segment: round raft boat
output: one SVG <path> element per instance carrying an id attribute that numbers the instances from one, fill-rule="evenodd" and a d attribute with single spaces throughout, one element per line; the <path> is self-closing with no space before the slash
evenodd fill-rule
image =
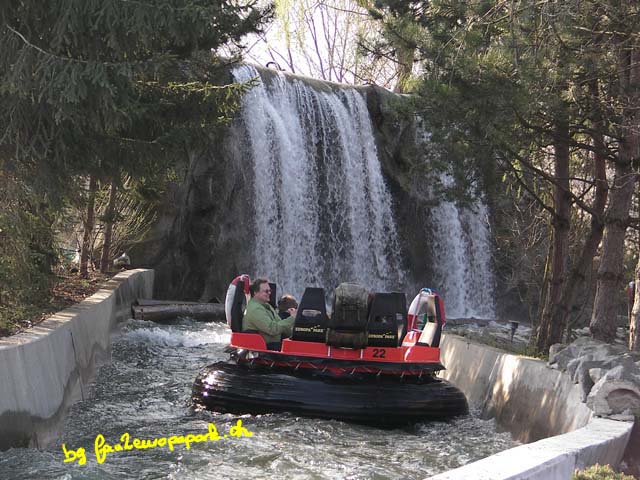
<path id="1" fill-rule="evenodd" d="M 327 316 L 324 291 L 320 288 L 306 288 L 298 308 L 291 339 L 283 339 L 280 350 L 270 350 L 259 333 L 241 332 L 242 313 L 248 298 L 249 276 L 243 275 L 235 278 L 228 290 L 226 304 L 227 320 L 232 332 L 230 343 L 226 350 L 230 355 L 229 361 L 212 364 L 200 372 L 193 386 L 193 400 L 196 405 L 219 412 L 260 414 L 274 412 L 290 412 L 296 415 L 336 419 L 382 426 L 392 426 L 430 419 L 445 419 L 468 412 L 467 400 L 461 391 L 434 375 L 445 366 L 440 363 L 439 341 L 445 319 L 443 302 L 436 293 L 428 289 L 420 290 L 407 311 L 405 295 L 401 293 L 371 293 L 356 284 L 341 284 L 335 292 L 331 317 Z M 273 303 L 276 285 L 271 285 Z"/>

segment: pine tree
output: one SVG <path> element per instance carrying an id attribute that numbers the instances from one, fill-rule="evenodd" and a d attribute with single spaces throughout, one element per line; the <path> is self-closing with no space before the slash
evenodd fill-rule
<path id="1" fill-rule="evenodd" d="M 271 11 L 257 6 L 258 1 L 208 0 L 22 0 L 0 3 L 0 167 L 3 179 L 16 179 L 34 200 L 31 215 L 37 215 L 41 204 L 58 210 L 91 177 L 105 183 L 120 174 L 134 178 L 151 177 L 168 168 L 175 159 L 175 153 L 230 117 L 245 87 L 237 85 L 220 86 L 220 68 L 225 63 L 215 55 L 220 47 L 237 45 L 245 34 L 259 30 Z M 11 212 L 0 211 L 0 224 L 11 216 Z M 36 239 L 32 242 L 50 242 L 48 238 Z"/>
<path id="2" fill-rule="evenodd" d="M 402 8 L 421 8 L 420 15 L 404 13 L 403 18 L 423 30 L 417 38 L 416 57 L 420 59 L 423 71 L 417 103 L 433 133 L 433 139 L 444 145 L 449 159 L 458 161 L 449 166 L 461 181 L 471 165 L 476 164 L 476 171 L 493 171 L 483 166 L 497 160 L 500 169 L 538 202 L 550 217 L 552 227 L 549 254 L 548 292 L 542 295 L 546 302 L 541 309 L 537 346 L 542 350 L 561 340 L 575 299 L 575 289 L 585 288 L 567 283 L 570 262 L 568 245 L 572 213 L 579 209 L 593 215 L 593 227 L 579 260 L 574 262 L 571 279 L 584 282 L 584 272 L 590 268 L 603 227 L 604 236 L 592 330 L 595 337 L 610 340 L 615 322 L 614 304 L 617 292 L 623 284 L 621 277 L 623 239 L 629 220 L 629 209 L 633 183 L 637 179 L 638 138 L 639 126 L 635 107 L 638 101 L 637 39 L 640 33 L 639 8 L 636 1 L 505 2 L 464 2 L 438 0 L 400 3 Z M 602 164 L 606 160 L 616 169 L 606 214 L 602 214 L 606 193 Z M 381 0 L 375 3 L 400 13 L 399 1 Z M 599 185 L 592 204 L 585 200 L 594 185 Z M 599 168 L 587 169 L 583 164 L 588 161 L 598 162 Z M 592 172 L 580 182 L 574 172 Z M 402 28 L 396 35 L 403 37 Z"/>

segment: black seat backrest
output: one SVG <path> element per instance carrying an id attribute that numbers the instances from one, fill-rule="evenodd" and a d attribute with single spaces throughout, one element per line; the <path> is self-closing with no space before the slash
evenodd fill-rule
<path id="1" fill-rule="evenodd" d="M 233 332 L 242 332 L 242 321 L 245 309 L 246 309 L 246 296 L 244 292 L 243 283 L 239 282 L 236 288 L 231 309 L 231 322 L 230 327 Z"/>
<path id="2" fill-rule="evenodd" d="M 269 282 L 269 286 L 271 291 L 269 302 L 269 303 L 273 308 L 277 310 L 277 285 L 274 283 Z"/>
<path id="3" fill-rule="evenodd" d="M 327 317 L 324 290 L 323 288 L 307 287 L 304 292 L 298 307 L 293 330 L 292 339 L 302 341 L 319 342 L 324 343 L 325 339 L 328 319 Z"/>
<path id="4" fill-rule="evenodd" d="M 332 315 L 328 323 L 326 342 L 328 345 L 345 348 L 364 348 L 367 344 L 368 337 L 367 330 L 368 314 L 369 292 L 363 287 L 359 285 L 351 283 L 342 283 L 335 290 L 333 304 Z"/>
<path id="5" fill-rule="evenodd" d="M 365 331 L 367 326 L 369 293 L 365 288 L 359 285 L 351 283 L 342 283 L 335 289 L 332 310 L 332 315 L 329 321 L 329 328 L 342 330 Z"/>
<path id="6" fill-rule="evenodd" d="M 403 293 L 395 292 L 390 293 L 376 293 L 371 303 L 369 315 L 368 328 L 368 346 L 374 346 L 395 347 L 399 345 L 406 331 L 407 317 L 407 311 L 406 298 Z"/>
<path id="7" fill-rule="evenodd" d="M 438 347 L 441 338 L 442 324 L 440 307 L 438 297 L 434 295 L 435 296 L 430 296 L 423 312 L 424 325 L 422 327 L 422 333 L 419 338 L 417 344 L 420 345 L 427 345 L 433 347 Z"/>

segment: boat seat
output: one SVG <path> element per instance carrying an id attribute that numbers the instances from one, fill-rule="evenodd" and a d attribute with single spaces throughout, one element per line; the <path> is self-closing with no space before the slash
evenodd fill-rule
<path id="1" fill-rule="evenodd" d="M 276 283 L 269 282 L 269 286 L 271 291 L 269 302 L 269 303 L 273 308 L 277 310 L 277 287 Z"/>
<path id="2" fill-rule="evenodd" d="M 332 315 L 328 322 L 326 341 L 328 345 L 344 348 L 350 348 L 359 349 L 367 346 L 368 336 L 367 330 L 369 303 L 369 292 L 362 286 L 351 283 L 342 283 L 336 288 L 333 302 Z"/>
<path id="3" fill-rule="evenodd" d="M 440 306 L 437 295 L 430 295 L 425 306 L 423 319 L 424 323 L 422 326 L 422 333 L 417 341 L 417 345 L 424 345 L 434 347 L 438 347 L 440 342 L 442 327 L 442 318 Z"/>
<path id="4" fill-rule="evenodd" d="M 242 332 L 242 321 L 247 301 L 244 291 L 240 283 L 235 290 L 235 293 L 232 302 L 230 313 L 230 317 L 231 319 L 229 327 L 230 327 L 232 332 Z"/>
<path id="5" fill-rule="evenodd" d="M 307 287 L 304 292 L 298 307 L 292 334 L 292 340 L 315 342 L 325 343 L 328 316 L 327 318 L 324 288 Z"/>
<path id="6" fill-rule="evenodd" d="M 394 292 L 390 293 L 375 293 L 370 307 L 368 322 L 368 346 L 391 347 L 397 347 L 401 342 L 406 331 L 407 317 L 407 311 L 406 298 L 404 294 L 399 292 Z"/>

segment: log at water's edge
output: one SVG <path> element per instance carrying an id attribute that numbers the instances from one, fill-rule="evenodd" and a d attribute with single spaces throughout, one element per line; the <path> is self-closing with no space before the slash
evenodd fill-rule
<path id="1" fill-rule="evenodd" d="M 142 320 L 155 321 L 159 322 L 172 320 L 178 317 L 189 317 L 199 321 L 216 322 L 226 322 L 224 305 L 219 303 L 185 303 L 177 302 L 175 303 L 169 303 L 145 305 L 136 305 L 132 306 L 133 318 Z"/>
<path id="2" fill-rule="evenodd" d="M 200 305 L 207 302 L 188 301 L 176 300 L 167 300 L 145 299 L 137 299 L 135 305 L 142 306 L 170 305 Z"/>

